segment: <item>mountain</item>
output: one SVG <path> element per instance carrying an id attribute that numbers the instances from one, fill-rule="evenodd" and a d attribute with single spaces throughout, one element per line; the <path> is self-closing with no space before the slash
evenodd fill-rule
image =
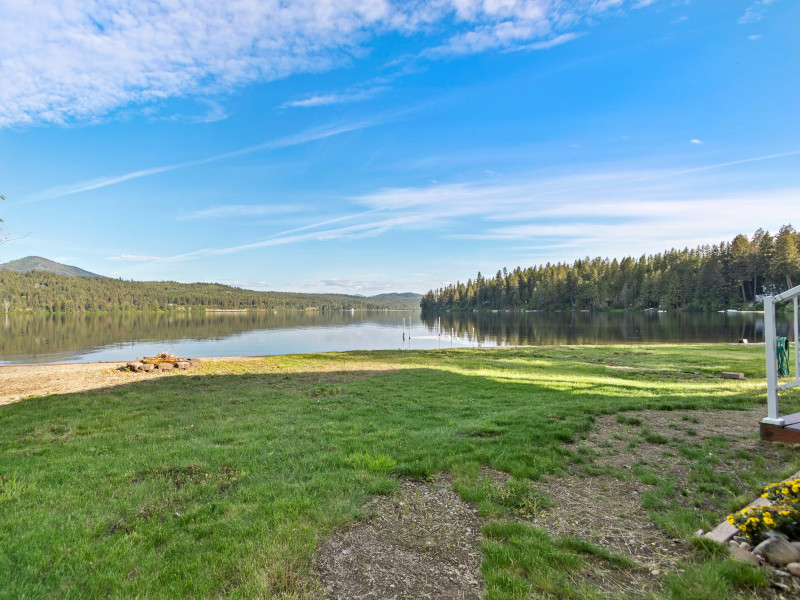
<path id="1" fill-rule="evenodd" d="M 385 293 L 372 296 L 370 298 L 393 299 L 416 300 L 421 300 L 422 296 L 421 294 L 410 292 L 403 293 Z"/>
<path id="2" fill-rule="evenodd" d="M 23 258 L 0 264 L 0 270 L 8 270 L 23 273 L 33 271 L 39 271 L 75 277 L 104 277 L 74 266 L 66 265 L 41 257 L 35 256 L 29 256 Z"/>

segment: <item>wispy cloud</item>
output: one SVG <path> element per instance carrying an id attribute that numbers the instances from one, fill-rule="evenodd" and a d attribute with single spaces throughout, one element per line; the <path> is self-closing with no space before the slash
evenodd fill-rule
<path id="1" fill-rule="evenodd" d="M 747 7 L 744 13 L 738 20 L 738 24 L 751 24 L 759 21 L 763 19 L 765 15 L 767 7 L 775 2 L 777 0 L 757 0 L 752 6 Z"/>
<path id="2" fill-rule="evenodd" d="M 358 102 L 369 100 L 392 89 L 392 84 L 397 80 L 407 76 L 424 72 L 425 68 L 409 58 L 397 59 L 384 67 L 394 67 L 393 71 L 350 85 L 340 91 L 328 92 L 317 92 L 299 99 L 287 101 L 277 107 L 278 109 L 293 108 L 306 108 Z"/>
<path id="3" fill-rule="evenodd" d="M 283 204 L 262 204 L 258 205 L 236 204 L 225 204 L 198 210 L 181 217 L 181 219 L 229 218 L 244 217 L 270 216 L 301 212 L 307 209 L 302 205 Z"/>
<path id="4" fill-rule="evenodd" d="M 134 171 L 120 175 L 105 177 L 63 186 L 58 186 L 35 194 L 23 201 L 27 203 L 59 198 L 106 187 L 141 178 L 181 169 L 203 165 L 256 152 L 279 149 L 319 140 L 373 126 L 385 122 L 385 118 L 341 124 L 334 124 L 301 132 L 297 134 L 196 160 L 188 161 Z"/>
<path id="5" fill-rule="evenodd" d="M 546 50 L 558 46 L 576 39 L 583 36 L 585 32 L 571 32 L 562 34 L 561 34 L 549 39 L 522 45 L 515 48 L 512 50 Z"/>
<path id="6" fill-rule="evenodd" d="M 654 251 L 664 246 L 690 244 L 719 239 L 739 231 L 746 223 L 742 218 L 757 205 L 781 222 L 800 218 L 800 188 L 761 189 L 746 193 L 739 191 L 729 172 L 723 177 L 709 177 L 714 172 L 770 160 L 784 159 L 800 155 L 800 150 L 685 168 L 628 171 L 574 172 L 547 178 L 532 174 L 498 182 L 494 179 L 460 183 L 437 183 L 423 187 L 384 189 L 349 199 L 366 210 L 280 232 L 260 240 L 224 247 L 203 249 L 170 257 L 164 261 L 185 261 L 213 255 L 225 255 L 290 244 L 376 237 L 394 230 L 429 230 L 434 235 L 465 239 L 493 240 L 551 247 L 575 241 L 569 247 L 601 250 L 612 242 L 631 251 Z"/>
<path id="7" fill-rule="evenodd" d="M 144 261 L 156 261 L 161 260 L 161 257 L 156 256 L 144 255 L 140 255 L 122 254 L 124 255 L 108 257 L 108 260 L 119 261 L 146 262 Z"/>
<path id="8" fill-rule="evenodd" d="M 343 0 L 321 3 L 315 0 L 222 3 L 217 0 L 174 2 L 163 0 L 121 0 L 112 3 L 51 0 L 28 2 L 0 0 L 0 80 L 14 83 L 0 87 L 0 128 L 19 124 L 62 123 L 96 120 L 131 106 L 154 106 L 168 98 L 223 95 L 254 81 L 269 81 L 303 72 L 317 72 L 351 63 L 377 36 L 401 34 L 422 47 L 437 44 L 428 56 L 444 56 L 541 43 L 545 47 L 582 24 L 594 23 L 602 13 L 617 13 L 626 6 L 644 7 L 649 0 L 513 0 L 445 0 L 409 2 L 394 0 Z M 224 110 L 208 112 L 209 119 L 223 118 Z"/>
<path id="9" fill-rule="evenodd" d="M 703 143 L 703 141 L 697 138 L 695 138 L 690 140 L 690 143 L 698 145 L 702 145 Z"/>
<path id="10" fill-rule="evenodd" d="M 387 86 L 377 86 L 372 88 L 349 91 L 324 94 L 315 94 L 304 98 L 283 103 L 279 108 L 303 108 L 325 106 L 357 102 L 368 100 L 385 91 L 391 88 Z"/>
<path id="11" fill-rule="evenodd" d="M 338 279 L 334 278 L 332 279 L 324 279 L 317 282 L 313 282 L 310 287 L 314 288 L 319 287 L 331 288 L 348 293 L 359 293 L 367 291 L 373 293 L 382 291 L 387 292 L 396 288 L 396 283 L 384 280 L 370 280 Z"/>

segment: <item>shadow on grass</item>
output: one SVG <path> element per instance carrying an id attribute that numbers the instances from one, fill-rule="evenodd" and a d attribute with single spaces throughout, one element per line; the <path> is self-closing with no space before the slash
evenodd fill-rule
<path id="1" fill-rule="evenodd" d="M 524 480 L 559 471 L 579 457 L 569 444 L 592 426 L 593 415 L 637 408 L 740 408 L 753 405 L 753 398 L 726 388 L 656 387 L 644 398 L 629 382 L 597 377 L 594 366 L 574 365 L 566 382 L 551 378 L 551 372 L 530 370 L 509 378 L 507 365 L 498 370 L 480 353 L 431 355 L 433 368 L 404 363 L 399 370 L 327 370 L 281 373 L 206 374 L 161 378 L 90 392 L 22 401 L 0 408 L 0 474 L 12 475 L 20 486 L 14 498 L 3 504 L 0 518 L 0 573 L 7 573 L 3 593 L 69 597 L 122 596 L 252 596 L 303 597 L 314 593 L 310 568 L 317 538 L 357 516 L 368 495 L 393 492 L 397 475 L 425 479 L 438 472 L 485 464 Z"/>

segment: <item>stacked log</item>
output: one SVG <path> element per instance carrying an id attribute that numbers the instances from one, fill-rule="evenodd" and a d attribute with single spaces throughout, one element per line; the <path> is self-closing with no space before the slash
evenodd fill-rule
<path id="1" fill-rule="evenodd" d="M 187 370 L 199 366 L 201 363 L 200 359 L 194 358 L 182 358 L 166 353 L 162 353 L 152 357 L 144 357 L 143 359 L 126 363 L 124 370 L 139 372 L 169 371 L 174 369 L 183 370 Z"/>

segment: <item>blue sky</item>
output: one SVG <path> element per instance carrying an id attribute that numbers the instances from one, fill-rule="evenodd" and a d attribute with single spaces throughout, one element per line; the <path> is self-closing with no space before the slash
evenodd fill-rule
<path id="1" fill-rule="evenodd" d="M 0 194 L 0 215 L 13 240 L 0 247 L 0 262 L 35 254 L 121 278 L 221 282 L 256 289 L 359 293 L 419 291 L 501 268 L 597 256 L 623 256 L 720 241 L 762 227 L 774 231 L 785 222 L 800 226 L 800 2 L 793 0 L 445 0 L 426 2 L 359 0 L 280 2 L 121 2 L 0 0 Z"/>

